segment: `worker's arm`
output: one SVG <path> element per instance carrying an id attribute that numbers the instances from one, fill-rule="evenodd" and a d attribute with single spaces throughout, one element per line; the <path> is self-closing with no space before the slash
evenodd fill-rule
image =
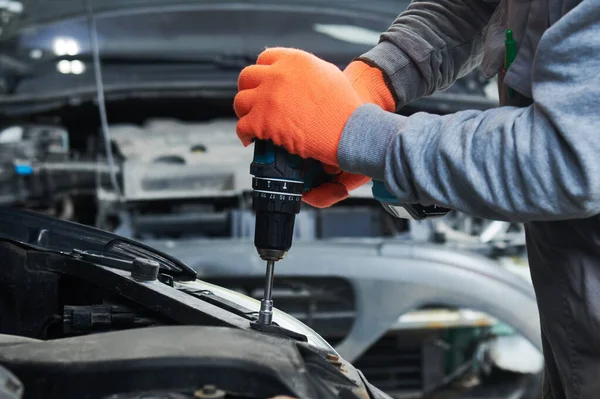
<path id="1" fill-rule="evenodd" d="M 402 107 L 407 103 L 426 94 L 445 88 L 480 64 L 482 47 L 482 32 L 487 25 L 496 7 L 497 0 L 413 0 L 408 9 L 398 17 L 388 31 L 382 34 L 380 42 L 376 47 L 350 64 L 344 71 L 352 85 L 363 101 L 377 105 L 383 109 L 392 112 Z M 327 207 L 347 197 L 350 191 L 370 181 L 369 177 L 341 172 L 332 183 L 327 183 L 306 193 L 303 197 L 304 201 L 316 207 Z"/>
<path id="2" fill-rule="evenodd" d="M 586 217 L 600 213 L 600 57 L 600 10 L 596 0 L 584 0 L 544 33 L 538 48 L 533 69 L 533 105 L 526 108 L 503 107 L 486 111 L 466 111 L 444 116 L 419 113 L 408 118 L 385 112 L 373 105 L 362 105 L 351 115 L 343 131 L 337 152 L 340 168 L 353 173 L 360 173 L 385 182 L 387 189 L 403 202 L 441 205 L 481 217 L 515 221 L 554 220 Z"/>
<path id="3" fill-rule="evenodd" d="M 389 111 L 401 108 L 410 101 L 446 88 L 476 67 L 481 62 L 482 50 L 482 32 L 486 27 L 497 5 L 497 1 L 473 0 L 413 0 L 407 9 L 396 19 L 387 32 L 381 35 L 380 43 L 374 48 L 349 65 L 345 72 L 349 76 L 355 87 L 363 97 Z"/>

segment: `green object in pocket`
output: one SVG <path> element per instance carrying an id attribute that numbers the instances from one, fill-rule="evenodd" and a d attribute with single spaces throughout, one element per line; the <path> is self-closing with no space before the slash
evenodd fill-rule
<path id="1" fill-rule="evenodd" d="M 506 37 L 505 38 L 505 53 L 504 68 L 506 72 L 516 57 L 517 51 L 516 42 L 513 38 L 513 33 L 511 30 L 507 29 L 505 33 Z M 512 88 L 508 87 L 508 94 L 509 98 L 513 98 L 515 93 Z"/>

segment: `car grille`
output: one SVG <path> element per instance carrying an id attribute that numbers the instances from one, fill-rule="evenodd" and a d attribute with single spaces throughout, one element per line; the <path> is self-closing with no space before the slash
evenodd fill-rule
<path id="1" fill-rule="evenodd" d="M 444 350 L 439 344 L 434 331 L 401 331 L 389 333 L 382 337 L 354 362 L 354 366 L 362 372 L 370 383 L 396 398 L 420 397 L 424 391 L 430 390 L 433 386 L 437 386 L 443 378 L 445 373 Z"/>

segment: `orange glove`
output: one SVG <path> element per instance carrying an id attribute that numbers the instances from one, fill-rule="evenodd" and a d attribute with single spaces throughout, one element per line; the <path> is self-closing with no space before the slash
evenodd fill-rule
<path id="1" fill-rule="evenodd" d="M 254 139 L 271 140 L 275 145 L 284 147 L 288 152 L 298 155 L 305 159 L 312 158 L 331 166 L 338 166 L 337 151 L 342 132 L 348 118 L 364 102 L 352 87 L 349 81 L 339 68 L 304 51 L 284 48 L 270 48 L 260 54 L 255 65 L 245 68 L 239 76 L 238 85 L 239 91 L 234 100 L 234 108 L 239 120 L 236 128 L 239 139 L 247 146 L 252 143 Z"/>
<path id="2" fill-rule="evenodd" d="M 349 196 L 349 192 L 371 181 L 368 177 L 341 171 L 339 168 L 325 166 L 324 164 L 323 169 L 329 174 L 335 175 L 333 181 L 325 183 L 303 194 L 303 201 L 316 208 L 325 208 L 333 205 L 345 199 Z"/>
<path id="3" fill-rule="evenodd" d="M 364 102 L 374 103 L 386 111 L 393 112 L 395 109 L 395 101 L 385 81 L 383 73 L 380 69 L 370 66 L 366 63 L 360 60 L 351 62 L 346 68 L 344 72 L 355 90 Z M 303 199 L 306 203 L 318 208 L 325 208 L 345 199 L 349 196 L 349 192 L 371 181 L 370 177 L 347 173 L 335 168 L 329 168 L 324 166 L 325 172 L 336 175 L 334 181 L 323 184 L 315 188 L 304 194 Z"/>
<path id="4" fill-rule="evenodd" d="M 362 99 L 367 102 L 376 104 L 388 112 L 394 112 L 396 108 L 396 102 L 385 80 L 383 73 L 379 68 L 371 66 L 360 60 L 351 62 L 345 69 L 344 73 L 350 81 L 353 87 Z"/>

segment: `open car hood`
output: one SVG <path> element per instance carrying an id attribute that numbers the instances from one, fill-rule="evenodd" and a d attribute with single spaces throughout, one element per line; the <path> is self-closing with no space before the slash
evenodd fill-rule
<path id="1" fill-rule="evenodd" d="M 172 256 L 156 250 L 148 246 L 99 229 L 35 213 L 8 208 L 0 207 L 0 237 L 34 246 L 48 250 L 71 253 L 74 249 L 91 253 L 101 253 L 131 260 L 141 256 L 158 262 L 161 270 L 180 280 L 193 280 L 197 277 L 195 271 Z"/>
<path id="2" fill-rule="evenodd" d="M 210 309 L 219 310 L 220 318 L 228 324 L 247 327 L 252 319 L 229 316 L 244 316 L 258 311 L 260 305 L 258 301 L 247 296 L 216 285 L 197 280 L 195 271 L 175 258 L 151 247 L 98 229 L 30 212 L 7 208 L 0 208 L 0 240 L 5 239 L 34 249 L 67 255 L 90 263 L 88 272 L 75 267 L 55 271 L 77 274 L 91 279 L 94 273 L 110 273 L 114 285 L 118 285 L 126 297 L 130 295 L 121 286 L 119 279 L 127 278 L 129 284 L 135 281 L 129 277 L 129 271 L 121 269 L 121 265 L 140 257 L 156 261 L 160 266 L 160 273 L 172 279 L 170 287 L 158 281 L 140 283 L 153 295 L 159 295 L 194 306 L 197 298 L 201 301 L 208 301 L 211 306 L 203 308 L 203 312 L 210 313 Z M 313 330 L 293 317 L 275 308 L 273 320 L 280 327 L 304 337 L 308 344 L 321 351 L 336 353 L 332 346 Z M 106 288 L 110 290 L 118 288 L 110 286 L 111 282 L 103 277 L 96 280 L 107 284 Z M 186 294 L 196 295 L 196 298 L 187 298 Z M 148 298 L 148 306 L 152 305 L 152 299 Z M 139 287 L 131 287 L 132 293 Z M 139 298 L 130 298 L 139 303 Z"/>

